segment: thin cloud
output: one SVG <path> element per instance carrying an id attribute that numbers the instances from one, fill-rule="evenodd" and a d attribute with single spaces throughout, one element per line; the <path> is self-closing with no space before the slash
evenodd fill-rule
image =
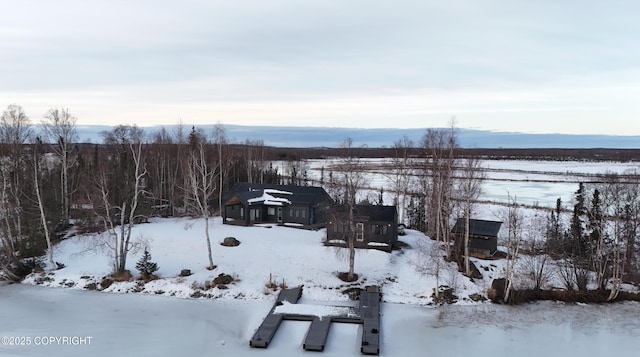
<path id="1" fill-rule="evenodd" d="M 555 131 L 620 134 L 640 133 L 640 127 L 628 123 L 640 113 L 637 97 L 640 74 L 639 24 L 635 18 L 640 3 L 633 2 L 483 1 L 293 1 L 105 1 L 92 2 L 67 0 L 52 2 L 26 0 L 2 5 L 0 75 L 0 106 L 18 102 L 35 119 L 52 106 L 68 106 L 82 124 L 134 122 L 145 125 L 174 123 L 180 117 L 200 122 L 264 125 L 316 125 L 380 127 L 391 126 L 407 127 L 442 126 L 455 115 L 460 125 L 518 131 Z M 573 123 L 579 119 L 580 126 L 559 123 Z"/>

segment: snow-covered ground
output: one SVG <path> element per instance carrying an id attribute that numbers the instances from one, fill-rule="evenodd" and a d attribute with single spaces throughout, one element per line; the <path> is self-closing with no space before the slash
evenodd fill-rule
<path id="1" fill-rule="evenodd" d="M 131 356 L 275 356 L 282 357 L 306 355 L 315 356 L 359 356 L 360 326 L 332 323 L 325 352 L 304 352 L 302 344 L 309 322 L 284 321 L 268 349 L 251 349 L 248 342 L 255 330 L 272 305 L 269 300 L 198 299 L 180 299 L 138 294 L 110 294 L 69 289 L 52 289 L 22 285 L 0 286 L 0 336 L 21 341 L 28 345 L 0 344 L 0 356 L 90 356 L 94 357 Z M 607 356 L 626 357 L 637 356 L 640 325 L 640 304 L 628 303 L 609 305 L 579 305 L 544 302 L 515 307 L 487 304 L 446 306 L 435 308 L 404 304 L 382 303 L 381 356 L 511 356 L 528 357 L 551 356 Z M 76 338 L 77 344 L 62 344 L 62 337 Z"/>
<path id="2" fill-rule="evenodd" d="M 415 265 L 425 262 L 425 252 L 435 243 L 419 232 L 410 230 L 399 239 L 415 249 L 403 249 L 390 254 L 382 251 L 357 249 L 354 269 L 361 279 L 354 283 L 343 283 L 336 274 L 348 270 L 347 249 L 326 246 L 322 244 L 326 230 L 313 231 L 274 225 L 263 225 L 250 227 L 222 225 L 220 217 L 216 217 L 211 231 L 213 239 L 213 259 L 218 268 L 212 271 L 206 269 L 208 264 L 204 234 L 204 221 L 200 219 L 182 218 L 155 218 L 149 223 L 134 226 L 132 238 L 146 245 L 159 268 L 159 279 L 146 283 L 139 281 L 115 282 L 103 291 L 108 292 L 140 292 L 148 294 L 187 298 L 200 295 L 211 298 L 252 300 L 271 299 L 276 292 L 266 287 L 270 281 L 279 285 L 295 286 L 304 285 L 304 297 L 324 301 L 347 301 L 349 297 L 342 292 L 350 288 L 378 285 L 383 287 L 384 301 L 415 304 L 427 304 L 432 302 L 431 293 L 436 284 L 432 276 L 419 273 Z M 23 283 L 85 290 L 88 285 L 98 284 L 112 270 L 107 252 L 92 247 L 98 239 L 92 235 L 82 235 L 66 239 L 55 247 L 54 258 L 67 266 L 63 270 L 32 274 Z M 450 269 L 443 265 L 440 284 L 456 283 L 461 298 L 476 293 L 484 294 L 491 281 L 492 271 L 487 273 L 487 278 L 474 282 L 460 278 L 453 263 Z M 222 272 L 236 279 L 224 289 L 205 287 Z M 143 252 L 139 251 L 128 258 L 128 268 L 136 275 L 135 265 Z M 219 244 L 226 237 L 234 237 L 242 243 L 236 247 L 226 247 Z M 193 274 L 187 277 L 178 276 L 182 269 L 190 269 Z M 498 277 L 501 273 L 497 265 L 493 272 Z"/>
<path id="3" fill-rule="evenodd" d="M 517 198 L 520 204 L 554 208 L 558 197 L 567 205 L 573 198 L 573 193 L 577 190 L 579 182 L 597 181 L 600 175 L 607 173 L 623 174 L 632 170 L 640 170 L 640 165 L 636 162 L 559 161 L 541 160 L 537 161 L 517 160 L 495 160 L 487 159 L 482 161 L 481 165 L 486 171 L 486 177 L 482 186 L 482 200 L 501 202 L 509 202 L 509 196 Z M 307 160 L 309 168 L 308 178 L 319 181 L 324 173 L 324 180 L 328 180 L 328 175 L 336 161 L 328 159 Z M 375 198 L 380 187 L 384 187 L 388 191 L 391 186 L 389 178 L 380 170 L 374 170 L 369 173 L 370 185 L 374 190 L 371 194 Z M 372 168 L 384 164 L 390 164 L 390 159 L 380 158 L 378 159 L 362 159 L 363 163 Z M 278 167 L 280 173 L 287 173 L 286 162 L 277 162 L 273 167 Z M 393 201 L 393 195 L 385 195 L 385 203 L 390 205 Z"/>

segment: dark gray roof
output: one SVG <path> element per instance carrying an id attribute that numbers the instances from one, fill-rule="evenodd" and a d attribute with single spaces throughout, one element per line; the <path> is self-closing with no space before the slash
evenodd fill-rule
<path id="1" fill-rule="evenodd" d="M 503 222 L 497 221 L 480 220 L 474 219 L 469 219 L 469 234 L 472 235 L 487 237 L 497 237 L 499 231 L 502 223 Z M 465 230 L 465 218 L 459 218 L 456 223 L 452 230 L 452 233 L 458 233 L 462 234 Z"/>
<path id="2" fill-rule="evenodd" d="M 277 194 L 271 193 L 272 196 L 280 198 L 286 198 L 294 205 L 314 206 L 323 202 L 331 203 L 332 201 L 330 197 L 322 187 L 312 186 L 283 185 L 271 184 L 264 184 L 240 182 L 234 185 L 228 192 L 223 195 L 224 202 L 235 196 L 246 204 L 249 199 L 260 197 L 263 195 L 265 189 L 278 190 L 292 193 L 291 195 L 283 194 Z"/>
<path id="3" fill-rule="evenodd" d="M 372 205 L 356 205 L 354 208 L 354 216 L 365 216 L 369 217 L 369 221 L 378 221 L 391 222 L 395 221 L 397 214 L 397 210 L 396 206 Z M 334 207 L 337 213 L 343 214 L 347 212 L 348 206 L 346 205 L 338 205 Z"/>

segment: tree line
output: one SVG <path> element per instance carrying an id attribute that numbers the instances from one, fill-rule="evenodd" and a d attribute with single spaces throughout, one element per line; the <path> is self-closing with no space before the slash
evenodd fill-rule
<path id="1" fill-rule="evenodd" d="M 132 225 L 146 220 L 149 216 L 169 216 L 192 215 L 204 217 L 206 221 L 221 208 L 222 194 L 236 182 L 283 183 L 283 176 L 265 159 L 265 145 L 259 140 L 240 143 L 230 143 L 223 126 L 218 124 L 212 132 L 205 132 L 195 127 L 188 128 L 180 125 L 172 133 L 162 128 L 150 134 L 135 125 L 119 125 L 102 133 L 102 144 L 78 144 L 77 118 L 66 108 L 52 108 L 44 114 L 38 125 L 34 124 L 19 105 L 9 105 L 0 118 L 0 269 L 7 278 L 18 280 L 32 269 L 36 258 L 46 253 L 48 266 L 58 266 L 51 247 L 67 233 L 101 232 L 95 246 L 105 249 L 112 258 L 114 273 L 124 273 L 129 250 L 136 248 L 131 236 Z M 208 228 L 204 233 L 209 253 L 209 268 L 214 268 Z"/>

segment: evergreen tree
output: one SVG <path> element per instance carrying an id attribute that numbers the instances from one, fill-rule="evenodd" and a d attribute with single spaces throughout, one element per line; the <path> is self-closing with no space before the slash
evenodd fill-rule
<path id="1" fill-rule="evenodd" d="M 603 214 L 601 204 L 600 192 L 598 189 L 594 189 L 593 195 L 589 212 L 589 216 L 590 240 L 590 244 L 593 251 L 594 247 L 601 238 L 603 233 Z"/>
<path id="2" fill-rule="evenodd" d="M 426 201 L 426 197 L 422 195 L 417 196 L 412 196 L 409 202 L 409 206 L 407 208 L 407 215 L 408 223 L 410 228 L 416 230 L 423 232 L 427 231 L 426 215 L 425 208 Z"/>
<path id="3" fill-rule="evenodd" d="M 139 271 L 143 278 L 147 279 L 151 277 L 152 274 L 156 272 L 159 268 L 157 263 L 151 261 L 152 258 L 150 252 L 145 248 L 144 254 L 136 264 L 136 269 Z"/>
<path id="4" fill-rule="evenodd" d="M 580 183 L 578 189 L 575 194 L 575 198 L 576 202 L 574 208 L 569 229 L 569 236 L 571 248 L 570 254 L 575 257 L 584 258 L 588 256 L 589 245 L 588 244 L 588 238 L 585 231 L 587 220 L 587 207 L 585 203 L 586 199 L 586 195 L 584 183 Z"/>
<path id="5" fill-rule="evenodd" d="M 571 250 L 567 243 L 563 230 L 561 218 L 562 208 L 562 203 L 561 198 L 558 198 L 556 202 L 556 208 L 550 211 L 550 214 L 547 221 L 546 236 L 546 247 L 547 251 L 553 254 L 558 254 L 563 255 L 571 251 Z"/>

